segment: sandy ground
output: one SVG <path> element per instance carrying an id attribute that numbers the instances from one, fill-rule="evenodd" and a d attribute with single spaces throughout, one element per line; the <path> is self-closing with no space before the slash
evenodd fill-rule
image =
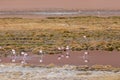
<path id="1" fill-rule="evenodd" d="M 120 72 L 118 71 L 119 72 L 105 71 L 82 71 L 76 70 L 75 66 L 70 66 L 66 65 L 62 67 L 54 67 L 50 68 L 44 67 L 34 67 L 24 66 L 24 67 L 20 65 L 12 64 L 0 64 L 0 80 L 97 80 L 95 79 L 100 80 L 120 80 Z"/>
<path id="2" fill-rule="evenodd" d="M 52 10 L 57 9 L 71 9 L 69 10 L 75 9 L 90 10 L 102 9 L 103 11 L 103 9 L 106 10 L 120 10 L 120 4 L 119 6 L 120 0 L 35 0 L 37 1 L 33 0 L 0 0 L 0 11 L 3 11 L 8 10 L 6 11 L 10 10 L 8 11 L 15 10 L 45 10 L 54 9 Z"/>
<path id="3" fill-rule="evenodd" d="M 65 52 L 62 54 L 57 54 L 51 55 L 45 54 L 41 59 L 41 56 L 39 55 L 35 55 L 28 53 L 28 55 L 25 59 L 28 64 L 41 65 L 41 64 L 44 65 L 54 64 L 55 65 L 62 66 L 67 64 L 68 65 L 77 65 L 75 66 L 84 65 L 90 66 L 97 65 L 110 65 L 114 67 L 120 67 L 119 60 L 120 62 L 120 52 L 118 51 L 108 52 L 110 51 L 87 51 L 89 53 L 86 55 L 84 54 L 86 51 L 77 51 L 75 52 L 69 52 L 69 59 L 66 55 L 66 52 Z M 4 57 L 0 58 L 2 59 L 1 63 L 12 63 L 11 60 L 15 58 L 13 57 L 7 56 L 9 57 Z M 20 62 L 24 59 L 23 58 L 22 56 L 17 56 L 16 59 L 16 63 L 22 63 Z M 40 61 L 42 58 L 43 62 L 40 62 Z M 61 59 L 58 59 L 59 58 Z"/>

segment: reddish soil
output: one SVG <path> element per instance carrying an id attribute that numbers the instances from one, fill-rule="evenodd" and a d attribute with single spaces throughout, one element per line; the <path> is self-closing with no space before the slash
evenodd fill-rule
<path id="1" fill-rule="evenodd" d="M 17 10 L 23 10 L 21 11 L 26 10 L 41 10 L 45 9 L 43 10 L 48 9 L 78 9 L 87 10 L 91 10 L 95 9 L 94 10 L 98 9 L 107 10 L 120 10 L 120 0 L 0 0 L 0 11 L 3 11 L 8 10 L 6 11 L 10 10 L 8 11 Z"/>
<path id="2" fill-rule="evenodd" d="M 45 54 L 43 58 L 43 62 L 41 63 L 39 62 L 40 58 L 40 56 L 36 55 L 31 55 L 31 54 L 27 57 L 26 61 L 30 64 L 38 65 L 42 64 L 47 65 L 54 63 L 53 64 L 61 66 L 64 65 L 68 64 L 71 65 L 86 65 L 90 66 L 98 64 L 96 65 L 110 65 L 116 67 L 120 67 L 120 63 L 119 65 L 120 59 L 120 52 L 118 51 L 111 51 L 113 52 L 105 51 L 87 51 L 90 53 L 88 54 L 86 60 L 87 58 L 88 62 L 84 62 L 85 59 L 83 57 L 85 51 L 79 51 L 81 52 L 76 51 L 78 52 L 70 52 L 70 57 L 68 59 L 65 57 L 65 53 L 64 52 L 64 57 L 59 60 L 58 61 L 58 57 L 60 54 L 49 55 Z M 0 58 L 2 59 L 2 63 L 11 63 L 11 58 L 9 57 L 5 58 Z M 18 60 L 17 58 L 16 61 L 18 63 L 20 63 L 22 59 L 22 58 L 20 55 Z"/>

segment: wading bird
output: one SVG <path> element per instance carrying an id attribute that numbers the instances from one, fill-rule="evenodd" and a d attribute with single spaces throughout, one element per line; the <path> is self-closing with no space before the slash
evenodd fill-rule
<path id="1" fill-rule="evenodd" d="M 64 49 L 64 47 L 58 47 L 58 50 L 63 52 L 60 54 L 62 55 L 58 56 L 58 60 L 59 60 L 63 57 L 64 57 L 63 53 Z"/>
<path id="2" fill-rule="evenodd" d="M 88 52 L 84 52 L 83 58 L 85 63 L 89 62 L 88 61 Z"/>
<path id="3" fill-rule="evenodd" d="M 88 38 L 84 35 L 83 38 L 86 39 Z"/>
<path id="4" fill-rule="evenodd" d="M 84 60 L 85 63 L 89 63 L 88 62 L 87 58 L 86 60 Z"/>
<path id="5" fill-rule="evenodd" d="M 70 49 L 70 47 L 68 46 L 66 46 L 66 51 L 69 51 Z"/>
<path id="6" fill-rule="evenodd" d="M 41 50 L 39 50 L 40 60 L 39 60 L 41 64 L 43 61 L 43 51 Z"/>
<path id="7" fill-rule="evenodd" d="M 16 53 L 15 49 L 12 49 L 12 56 L 13 54 L 12 58 L 12 62 L 15 62 L 16 60 Z"/>
<path id="8" fill-rule="evenodd" d="M 66 54 L 66 58 L 69 58 L 71 56 L 68 54 Z"/>
<path id="9" fill-rule="evenodd" d="M 70 47 L 68 46 L 66 46 L 65 50 L 66 48 L 66 58 L 69 58 L 70 57 L 70 53 L 69 50 L 70 52 Z"/>
<path id="10" fill-rule="evenodd" d="M 61 56 L 58 56 L 58 60 L 61 60 Z"/>
<path id="11" fill-rule="evenodd" d="M 84 52 L 83 59 L 88 59 L 88 52 Z"/>
<path id="12" fill-rule="evenodd" d="M 27 64 L 26 59 L 28 54 L 24 52 L 21 52 L 21 54 L 23 57 L 21 63 L 23 64 Z"/>

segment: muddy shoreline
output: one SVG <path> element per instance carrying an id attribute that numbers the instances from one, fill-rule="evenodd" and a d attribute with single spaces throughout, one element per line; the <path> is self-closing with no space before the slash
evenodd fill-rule
<path id="1" fill-rule="evenodd" d="M 60 80 L 82 80 L 80 79 L 85 80 L 92 80 L 94 79 L 101 80 L 105 79 L 103 80 L 119 80 L 120 78 L 120 72 L 118 69 L 117 72 L 111 71 L 93 71 L 95 70 L 89 71 L 85 71 L 79 70 L 74 66 L 70 66 L 66 65 L 62 67 L 35 67 L 27 66 L 23 66 L 16 64 L 0 64 L 0 79 L 5 80 L 57 80 L 55 79 Z"/>

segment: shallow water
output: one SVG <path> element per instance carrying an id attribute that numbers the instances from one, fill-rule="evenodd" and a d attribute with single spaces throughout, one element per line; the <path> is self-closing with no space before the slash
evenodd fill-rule
<path id="1" fill-rule="evenodd" d="M 103 16 L 107 16 L 105 15 L 111 16 L 109 15 L 115 16 L 119 16 L 120 15 L 120 11 L 119 10 L 117 11 L 2 11 L 1 10 L 0 15 L 41 15 L 46 16 L 53 15 L 51 16 L 55 15 L 53 16 L 58 15 L 94 15 L 101 16 L 99 15 Z"/>
<path id="2" fill-rule="evenodd" d="M 31 55 L 30 53 L 30 55 L 26 57 L 26 62 L 30 64 L 38 65 L 42 64 L 46 65 L 53 64 L 61 66 L 64 65 L 86 65 L 90 66 L 95 65 L 110 65 L 114 67 L 120 67 L 119 60 L 120 62 L 120 52 L 118 51 L 111 51 L 113 52 L 107 51 L 87 51 L 89 53 L 86 55 L 85 54 L 86 51 L 71 51 L 70 53 L 69 51 L 69 57 L 66 57 L 66 52 L 65 52 L 62 54 L 57 54 L 51 55 L 45 54 L 42 58 L 43 62 L 40 62 L 41 56 L 39 55 Z M 9 57 L 3 58 L 2 56 L 1 60 L 2 58 L 2 62 L 0 63 L 12 63 L 11 60 L 13 58 Z M 20 63 L 22 60 L 22 58 L 16 58 L 16 63 Z M 18 56 L 21 57 L 23 56 Z M 59 58 L 60 56 L 60 60 Z"/>

